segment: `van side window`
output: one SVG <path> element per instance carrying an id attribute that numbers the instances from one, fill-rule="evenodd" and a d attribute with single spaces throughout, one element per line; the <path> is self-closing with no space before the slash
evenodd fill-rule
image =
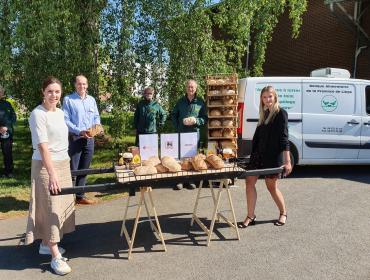
<path id="1" fill-rule="evenodd" d="M 366 113 L 370 115 L 370 86 L 366 86 L 365 91 L 366 107 Z"/>

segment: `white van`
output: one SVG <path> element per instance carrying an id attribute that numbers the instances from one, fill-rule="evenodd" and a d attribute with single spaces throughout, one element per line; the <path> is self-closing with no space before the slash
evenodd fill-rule
<path id="1" fill-rule="evenodd" d="M 239 156 L 248 156 L 251 151 L 251 143 L 258 120 L 259 101 L 261 89 L 268 85 L 272 85 L 277 91 L 281 106 L 288 112 L 289 122 L 289 136 L 292 160 L 296 164 L 303 165 L 336 164 L 370 164 L 370 81 L 366 80 L 343 78 L 313 77 L 252 77 L 239 80 L 238 88 L 239 96 L 239 121 L 238 138 Z"/>

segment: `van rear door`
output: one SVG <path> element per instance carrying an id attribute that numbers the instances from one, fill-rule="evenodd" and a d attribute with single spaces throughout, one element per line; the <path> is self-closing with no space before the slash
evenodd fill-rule
<path id="1" fill-rule="evenodd" d="M 359 159 L 369 159 L 370 161 L 370 84 L 366 86 L 365 85 L 364 91 L 363 91 L 365 95 L 362 104 L 363 118 L 362 116 L 361 141 L 361 148 L 359 154 Z"/>
<path id="2" fill-rule="evenodd" d="M 359 97 L 356 101 L 356 89 L 355 85 L 348 83 L 342 82 L 319 81 L 303 81 L 303 159 L 332 159 L 336 160 L 345 159 L 358 159 L 360 144 L 361 122 L 360 108 L 358 104 L 362 103 Z"/>

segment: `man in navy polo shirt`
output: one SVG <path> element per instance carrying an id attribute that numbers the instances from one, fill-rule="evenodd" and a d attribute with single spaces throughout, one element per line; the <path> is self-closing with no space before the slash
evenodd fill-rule
<path id="1" fill-rule="evenodd" d="M 100 124 L 100 118 L 96 102 L 94 98 L 88 94 L 87 90 L 88 86 L 88 82 L 86 77 L 82 75 L 78 75 L 75 79 L 75 91 L 65 97 L 63 101 L 63 109 L 65 116 L 65 120 L 69 130 L 69 155 L 71 159 L 71 170 L 89 169 L 91 163 L 94 151 L 94 138 L 89 136 L 87 130 L 96 124 Z M 76 202 L 80 204 L 94 204 L 94 200 L 87 199 L 84 193 L 78 193 L 76 196 Z M 86 182 L 86 175 L 76 177 L 75 186 L 84 186 Z"/>

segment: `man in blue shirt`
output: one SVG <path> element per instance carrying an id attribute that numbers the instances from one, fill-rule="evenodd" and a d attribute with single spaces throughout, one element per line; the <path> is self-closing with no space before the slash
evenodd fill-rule
<path id="1" fill-rule="evenodd" d="M 89 169 L 91 163 L 94 151 L 94 138 L 89 136 L 87 130 L 96 124 L 100 124 L 100 117 L 95 99 L 87 93 L 88 83 L 87 78 L 81 74 L 75 77 L 75 91 L 65 97 L 63 101 L 63 109 L 65 116 L 65 120 L 69 130 L 69 155 L 71 159 L 71 170 Z M 93 204 L 96 203 L 92 200 L 87 199 L 84 193 L 78 193 L 76 196 L 76 202 L 80 204 Z M 86 175 L 76 177 L 75 186 L 84 186 L 86 182 Z"/>

